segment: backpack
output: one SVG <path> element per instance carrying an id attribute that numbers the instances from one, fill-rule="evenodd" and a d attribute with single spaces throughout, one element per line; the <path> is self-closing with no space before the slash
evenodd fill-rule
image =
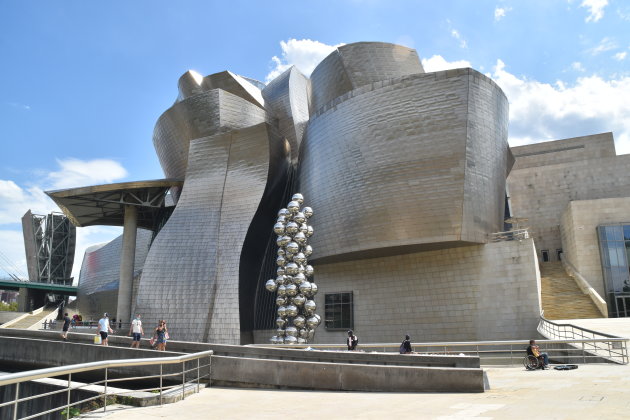
<path id="1" fill-rule="evenodd" d="M 400 347 L 399 348 L 399 353 L 401 354 L 405 354 L 406 352 L 405 346 L 404 343 L 405 342 L 401 343 Z"/>

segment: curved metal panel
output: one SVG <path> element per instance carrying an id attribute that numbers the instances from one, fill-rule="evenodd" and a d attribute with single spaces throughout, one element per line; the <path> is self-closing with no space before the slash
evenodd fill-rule
<path id="1" fill-rule="evenodd" d="M 376 82 L 413 74 L 424 73 L 424 70 L 414 49 L 394 44 L 375 42 L 360 42 L 342 46 L 328 56 L 316 67 L 311 76 L 313 91 L 312 113 L 317 112 L 319 108 L 338 97 L 356 88 Z"/>
<path id="2" fill-rule="evenodd" d="M 267 184 L 277 181 L 268 177 L 277 173 L 271 167 L 287 165 L 278 153 L 270 150 L 284 149 L 280 138 L 272 134 L 269 124 L 260 124 L 253 127 L 196 139 L 190 143 L 189 162 L 182 194 L 172 215 L 156 237 L 147 258 L 136 299 L 136 310 L 149 317 L 166 319 L 174 336 L 181 340 L 208 341 L 219 343 L 240 343 L 239 282 L 240 259 L 246 235 L 263 197 Z M 258 246 L 267 245 L 264 239 Z"/>
<path id="3" fill-rule="evenodd" d="M 318 212 L 312 220 L 319 232 L 312 241 L 316 259 L 344 259 L 354 255 L 375 256 L 401 252 L 405 246 L 443 247 L 469 242 L 484 242 L 486 233 L 499 230 L 504 189 L 507 160 L 507 100 L 498 87 L 483 75 L 470 69 L 415 75 L 366 86 L 346 94 L 311 118 L 304 141 L 300 173 L 300 190 Z"/>

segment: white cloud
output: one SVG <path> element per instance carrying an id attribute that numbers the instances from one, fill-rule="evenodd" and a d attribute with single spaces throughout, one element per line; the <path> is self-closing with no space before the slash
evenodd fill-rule
<path id="1" fill-rule="evenodd" d="M 43 190 L 92 185 L 102 183 L 109 183 L 125 177 L 128 172 L 117 162 L 106 159 L 98 159 L 87 161 L 69 158 L 57 161 L 60 169 L 40 176 L 43 185 L 34 185 L 22 186 L 12 180 L 0 180 L 0 225 L 4 225 L 0 232 L 0 253 L 7 256 L 11 260 L 11 264 L 0 264 L 0 277 L 4 276 L 6 271 L 16 271 L 10 266 L 16 266 L 21 272 L 26 273 L 25 253 L 21 228 L 15 226 L 20 225 L 22 216 L 30 209 L 36 214 L 45 214 L 60 210 L 49 197 L 45 194 Z M 96 242 L 102 242 L 111 240 L 120 233 L 120 228 L 103 227 L 77 228 L 77 241 L 75 257 L 74 273 L 78 276 L 83 255 L 86 248 Z"/>
<path id="2" fill-rule="evenodd" d="M 512 10 L 510 7 L 502 7 L 496 6 L 494 12 L 494 17 L 495 21 L 499 21 L 504 17 L 506 16 L 506 13 Z"/>
<path id="3" fill-rule="evenodd" d="M 425 72 L 433 72 L 451 69 L 459 68 L 472 67 L 471 63 L 465 60 L 460 60 L 449 62 L 445 60 L 442 56 L 438 55 L 434 55 L 428 59 L 422 59 L 421 61 Z"/>
<path id="4" fill-rule="evenodd" d="M 585 22 L 596 22 L 603 18 L 604 14 L 604 9 L 608 4 L 608 0 L 583 0 L 579 7 L 588 8 L 589 15 L 585 18 Z"/>
<path id="5" fill-rule="evenodd" d="M 451 36 L 458 41 L 459 41 L 459 44 L 460 48 L 467 48 L 467 43 L 466 41 L 456 29 L 451 29 Z"/>
<path id="6" fill-rule="evenodd" d="M 554 85 L 513 75 L 507 71 L 504 63 L 499 59 L 491 77 L 496 81 L 506 94 L 510 102 L 510 144 L 514 146 L 548 140 L 612 131 L 616 140 L 617 153 L 630 153 L 630 103 L 626 100 L 630 95 L 630 76 L 625 76 L 610 80 L 605 80 L 595 75 L 579 78 L 571 85 L 558 81 Z"/>
<path id="7" fill-rule="evenodd" d="M 586 51 L 592 55 L 597 55 L 603 52 L 609 51 L 617 48 L 618 47 L 615 41 L 612 39 L 608 37 L 604 37 L 599 43 L 598 45 Z"/>
<path id="8" fill-rule="evenodd" d="M 619 52 L 614 55 L 613 58 L 618 61 L 622 61 L 626 58 L 627 54 L 627 52 Z"/>
<path id="9" fill-rule="evenodd" d="M 121 179 L 127 176 L 127 172 L 118 162 L 107 159 L 98 159 L 87 161 L 70 158 L 63 160 L 57 160 L 61 170 L 49 174 L 48 179 L 51 184 L 51 188 L 58 189 L 78 187 L 97 184 L 108 183 Z"/>
<path id="10" fill-rule="evenodd" d="M 25 252 L 23 242 L 23 235 L 21 230 L 0 230 L 0 278 L 10 278 L 9 274 L 14 275 L 21 279 L 27 279 L 28 277 L 26 266 Z"/>
<path id="11" fill-rule="evenodd" d="M 585 68 L 583 66 L 581 62 L 574 62 L 571 64 L 571 68 L 576 71 L 583 72 L 585 72 Z"/>
<path id="12" fill-rule="evenodd" d="M 7 102 L 6 104 L 14 108 L 22 109 L 23 110 L 30 111 L 31 109 L 32 108 L 28 105 L 14 102 Z"/>
<path id="13" fill-rule="evenodd" d="M 328 55 L 338 47 L 345 44 L 329 45 L 316 41 L 308 39 L 296 40 L 298 39 L 288 39 L 290 40 L 280 42 L 282 53 L 280 57 L 276 56 L 272 57 L 272 60 L 274 68 L 268 73 L 265 79 L 267 83 L 275 78 L 294 65 L 304 74 L 308 77 L 319 63 Z"/>

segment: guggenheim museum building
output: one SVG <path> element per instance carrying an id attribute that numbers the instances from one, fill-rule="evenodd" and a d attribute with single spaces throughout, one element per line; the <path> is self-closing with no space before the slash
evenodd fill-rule
<path id="1" fill-rule="evenodd" d="M 343 342 L 347 329 L 353 329 L 363 342 L 398 342 L 405 333 L 418 341 L 453 341 L 522 339 L 534 336 L 541 314 L 541 266 L 562 260 L 590 283 L 592 299 L 601 316 L 618 316 L 617 296 L 623 296 L 628 267 L 625 243 L 630 244 L 629 184 L 627 156 L 616 156 L 611 133 L 510 148 L 508 144 L 508 97 L 488 76 L 470 68 L 425 73 L 415 49 L 387 43 L 361 42 L 338 47 L 319 64 L 308 79 L 294 66 L 267 84 L 227 71 L 203 77 L 189 70 L 179 80 L 176 102 L 158 118 L 152 137 L 165 179 L 93 186 L 47 192 L 76 226 L 109 225 L 124 226 L 123 235 L 106 244 L 90 247 L 84 256 L 78 288 L 78 307 L 85 320 L 108 312 L 126 323 L 138 312 L 148 325 L 159 319 L 167 320 L 172 339 L 234 344 L 267 343 L 276 328 L 276 297 L 264 285 L 277 276 L 277 237 L 273 228 L 280 210 L 298 191 L 313 210 L 310 264 L 319 290 L 313 298 L 321 319 L 314 343 Z M 601 260 L 609 244 L 617 253 L 613 262 Z M 528 230 L 516 226 L 526 219 Z"/>

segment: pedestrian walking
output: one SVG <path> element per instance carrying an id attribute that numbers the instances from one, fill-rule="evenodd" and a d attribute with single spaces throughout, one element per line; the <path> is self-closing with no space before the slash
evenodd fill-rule
<path id="1" fill-rule="evenodd" d="M 99 333 L 101 337 L 101 344 L 104 346 L 108 346 L 108 334 L 114 332 L 110 326 L 108 313 L 104 313 L 104 316 L 98 321 L 98 325 Z"/>
<path id="2" fill-rule="evenodd" d="M 160 320 L 157 327 L 155 329 L 154 333 L 156 345 L 156 349 L 159 351 L 165 351 L 166 346 L 166 342 L 168 338 L 168 331 L 165 320 Z"/>
<path id="3" fill-rule="evenodd" d="M 61 337 L 62 337 L 64 341 L 67 341 L 67 336 L 69 328 L 71 323 L 71 319 L 69 318 L 68 313 L 65 313 L 63 318 L 64 324 L 63 324 Z"/>
<path id="4" fill-rule="evenodd" d="M 141 315 L 136 313 L 136 316 L 131 323 L 129 333 L 128 335 L 132 335 L 132 341 L 131 348 L 140 348 L 140 344 L 142 335 L 144 334 L 142 326 Z"/>

